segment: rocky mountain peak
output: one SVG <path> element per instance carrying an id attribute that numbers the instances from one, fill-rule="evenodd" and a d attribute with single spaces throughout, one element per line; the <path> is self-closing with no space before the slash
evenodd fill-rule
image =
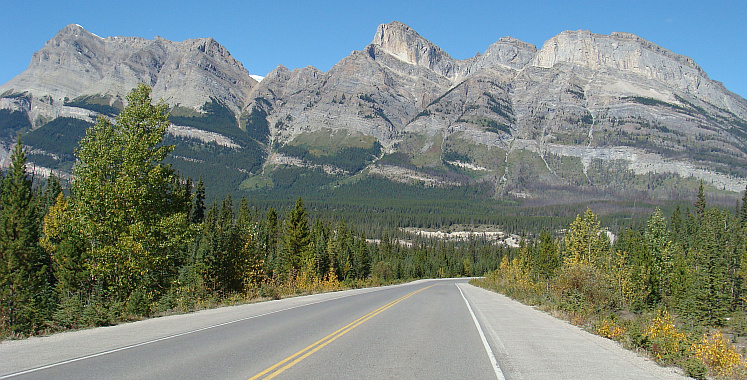
<path id="1" fill-rule="evenodd" d="M 697 91 L 697 86 L 701 79 L 708 79 L 707 75 L 692 59 L 672 52 L 633 34 L 616 32 L 610 35 L 594 34 L 587 30 L 565 31 L 546 41 L 534 60 L 534 66 L 549 68 L 559 63 L 565 63 L 583 66 L 593 70 L 616 70 L 630 72 L 670 84 L 689 91 Z"/>
<path id="2" fill-rule="evenodd" d="M 522 41 L 512 37 L 502 37 L 496 42 L 490 45 L 484 54 L 479 59 L 483 61 L 489 60 L 516 69 L 521 69 L 531 62 L 536 55 L 538 50 L 535 45 Z"/>
<path id="3" fill-rule="evenodd" d="M 385 52 L 407 63 L 414 65 L 428 68 L 444 76 L 451 77 L 455 75 L 454 70 L 455 60 L 440 48 L 428 40 L 424 38 L 411 28 L 403 23 L 397 21 L 387 24 L 381 24 L 378 28 L 371 45 L 378 46 Z"/>
<path id="4" fill-rule="evenodd" d="M 246 103 L 248 95 L 257 82 L 239 62 L 233 58 L 226 48 L 212 38 L 199 38 L 176 42 L 159 37 L 152 40 L 136 37 L 112 37 L 102 38 L 73 23 L 61 30 L 38 51 L 34 54 L 27 70 L 0 87 L 0 92 L 28 92 L 36 98 L 51 97 L 59 105 L 70 99 L 94 95 L 112 102 L 123 99 L 127 92 L 141 82 L 153 87 L 153 97 L 164 99 L 168 104 L 197 109 L 216 98 L 237 113 Z M 59 110 L 49 110 L 56 115 Z"/>

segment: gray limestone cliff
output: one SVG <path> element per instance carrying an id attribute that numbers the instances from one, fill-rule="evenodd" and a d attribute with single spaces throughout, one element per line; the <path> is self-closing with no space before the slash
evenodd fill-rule
<path id="1" fill-rule="evenodd" d="M 29 67 L 22 73 L 0 87 L 0 94 L 28 93 L 35 99 L 46 99 L 39 107 L 46 110 L 43 120 L 55 117 L 55 113 L 66 112 L 61 107 L 66 100 L 72 100 L 82 96 L 95 96 L 109 101 L 111 105 L 123 101 L 125 95 L 140 82 L 153 87 L 153 98 L 165 100 L 168 104 L 197 109 L 214 98 L 219 100 L 237 113 L 244 105 L 249 93 L 256 84 L 242 64 L 234 59 L 226 49 L 211 38 L 192 39 L 180 42 L 174 42 L 158 37 L 152 40 L 135 37 L 114 37 L 102 38 L 87 31 L 78 25 L 68 25 L 33 55 Z"/>
<path id="2" fill-rule="evenodd" d="M 496 196 L 513 196 L 523 198 L 614 194 L 627 198 L 643 192 L 666 198 L 677 198 L 677 192 L 658 190 L 668 182 L 700 178 L 723 190 L 741 191 L 747 183 L 747 101 L 713 80 L 692 60 L 630 33 L 594 34 L 588 31 L 564 31 L 545 42 L 541 48 L 511 37 L 502 37 L 471 59 L 457 60 L 405 24 L 395 22 L 379 25 L 370 44 L 340 60 L 327 73 L 310 66 L 293 70 L 280 65 L 257 83 L 226 49 L 211 38 L 174 42 L 159 38 L 116 37 L 100 38 L 75 25 L 67 26 L 34 55 L 28 69 L 0 88 L 0 109 L 26 113 L 36 129 L 61 115 L 90 121 L 97 113 L 68 102 L 83 96 L 114 106 L 140 81 L 152 86 L 154 98 L 163 98 L 168 104 L 200 111 L 203 105 L 216 99 L 240 119 L 236 132 L 208 125 L 201 142 L 215 142 L 239 156 L 234 169 L 240 178 L 255 176 L 259 164 L 264 176 L 281 167 L 323 168 L 327 174 L 348 175 L 357 173 L 334 168 L 335 153 L 344 149 L 371 149 L 380 143 L 381 153 L 367 157 L 365 173 L 408 183 L 420 181 L 437 187 L 487 183 Z M 184 160 L 208 164 L 209 158 L 196 154 Z M 660 184 L 639 187 L 643 175 Z M 198 125 L 187 131 L 199 136 Z M 304 162 L 299 156 L 320 162 Z"/>

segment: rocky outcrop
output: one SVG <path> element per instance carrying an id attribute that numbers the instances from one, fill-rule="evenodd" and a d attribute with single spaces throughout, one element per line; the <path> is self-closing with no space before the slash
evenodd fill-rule
<path id="1" fill-rule="evenodd" d="M 79 97 L 95 95 L 109 101 L 111 105 L 123 101 L 125 95 L 140 82 L 153 87 L 153 98 L 162 99 L 169 104 L 197 109 L 212 99 L 218 99 L 237 113 L 246 104 L 249 92 L 257 83 L 249 74 L 240 62 L 236 61 L 225 48 L 211 38 L 192 39 L 181 42 L 174 42 L 158 37 L 152 40 L 135 37 L 114 37 L 102 38 L 87 31 L 78 25 L 68 25 L 33 55 L 30 65 L 24 72 L 0 87 L 0 94 L 27 93 L 34 99 L 49 98 L 53 104 L 61 104 Z"/>

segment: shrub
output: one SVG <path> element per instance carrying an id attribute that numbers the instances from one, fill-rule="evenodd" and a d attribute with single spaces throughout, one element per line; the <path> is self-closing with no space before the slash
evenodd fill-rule
<path id="1" fill-rule="evenodd" d="M 709 370 L 712 374 L 723 377 L 736 378 L 738 374 L 744 374 L 746 368 L 742 355 L 737 352 L 736 348 L 723 338 L 721 331 L 717 331 L 716 333 L 703 335 L 702 339 L 692 344 L 690 348 L 694 358 L 702 362 Z"/>
<path id="2" fill-rule="evenodd" d="M 601 270 L 593 266 L 584 264 L 573 264 L 560 269 L 554 282 L 553 287 L 563 302 L 562 308 L 574 311 L 596 311 L 608 309 L 613 309 L 619 302 L 618 298 L 607 277 Z"/>
<path id="3" fill-rule="evenodd" d="M 665 308 L 657 312 L 656 316 L 646 327 L 642 336 L 646 339 L 646 347 L 659 361 L 670 362 L 680 357 L 685 346 L 687 338 L 685 334 L 679 331 L 675 325 L 673 317 Z"/>
<path id="4" fill-rule="evenodd" d="M 597 334 L 608 339 L 615 340 L 619 340 L 624 336 L 626 332 L 626 328 L 618 323 L 614 320 L 609 318 L 604 318 L 596 327 Z"/>

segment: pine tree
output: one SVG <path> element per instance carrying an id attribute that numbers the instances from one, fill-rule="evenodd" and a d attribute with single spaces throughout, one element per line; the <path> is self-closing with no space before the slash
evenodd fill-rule
<path id="1" fill-rule="evenodd" d="M 702 216 L 705 211 L 706 207 L 706 203 L 704 191 L 703 186 L 703 182 L 701 179 L 700 183 L 695 204 L 696 215 L 698 216 Z"/>
<path id="2" fill-rule="evenodd" d="M 286 273 L 293 271 L 299 272 L 305 269 L 305 265 L 311 262 L 311 253 L 309 248 L 311 247 L 310 233 L 306 211 L 304 207 L 302 197 L 296 201 L 294 208 L 289 214 L 285 221 L 285 227 L 283 241 L 284 255 L 283 259 L 284 269 Z"/>
<path id="3" fill-rule="evenodd" d="M 741 222 L 743 226 L 747 226 L 747 187 L 746 187 L 743 195 L 741 208 L 739 213 L 739 217 Z"/>
<path id="4" fill-rule="evenodd" d="M 201 176 L 195 188 L 194 199 L 194 203 L 192 207 L 192 212 L 190 216 L 190 222 L 193 224 L 198 224 L 203 222 L 205 215 L 205 186 Z"/>
<path id="5" fill-rule="evenodd" d="M 691 290 L 693 297 L 693 309 L 689 310 L 689 314 L 706 325 L 715 326 L 723 325 L 725 316 L 731 308 L 732 301 L 731 296 L 731 280 L 729 276 L 729 243 L 728 223 L 725 219 L 725 213 L 715 208 L 705 212 L 700 223 L 691 253 L 694 266 L 694 283 Z"/>
<path id="6" fill-rule="evenodd" d="M 49 280 L 49 258 L 39 245 L 39 220 L 31 182 L 26 172 L 26 155 L 19 137 L 11 156 L 11 165 L 7 174 L 3 180 L 2 192 L 0 199 L 0 317 L 0 325 L 5 324 L 12 331 L 24 334 L 32 333 L 41 327 L 44 321 L 48 318 L 52 303 Z"/>
<path id="7" fill-rule="evenodd" d="M 543 230 L 540 235 L 540 241 L 536 248 L 536 252 L 533 266 L 533 271 L 538 279 L 547 280 L 551 278 L 556 270 L 560 267 L 560 258 L 558 254 L 557 246 L 551 235 L 546 231 Z"/>

